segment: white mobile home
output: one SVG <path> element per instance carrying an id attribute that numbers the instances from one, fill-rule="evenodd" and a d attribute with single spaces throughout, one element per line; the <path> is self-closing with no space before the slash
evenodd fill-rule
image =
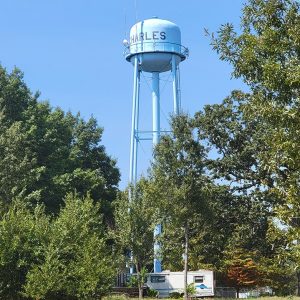
<path id="1" fill-rule="evenodd" d="M 183 294 L 184 286 L 184 272 L 176 272 L 164 271 L 160 273 L 154 273 L 148 274 L 146 283 L 148 287 L 155 290 L 159 292 L 159 297 L 168 297 L 170 293 L 178 292 Z M 209 270 L 201 270 L 197 271 L 189 271 L 187 277 L 188 285 L 193 284 L 195 288 L 196 292 L 193 296 L 200 297 L 210 297 L 214 296 L 214 280 L 213 271 Z"/>

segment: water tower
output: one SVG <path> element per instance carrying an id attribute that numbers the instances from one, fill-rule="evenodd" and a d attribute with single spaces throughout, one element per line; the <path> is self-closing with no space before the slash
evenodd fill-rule
<path id="1" fill-rule="evenodd" d="M 126 48 L 125 53 L 126 60 L 132 63 L 134 67 L 133 102 L 132 107 L 132 124 L 131 137 L 129 182 L 134 185 L 137 179 L 137 168 L 138 144 L 142 139 L 139 129 L 140 122 L 139 118 L 140 102 L 140 84 L 141 72 L 152 73 L 152 132 L 151 130 L 153 147 L 159 142 L 161 133 L 160 122 L 160 73 L 171 71 L 172 75 L 173 97 L 173 114 L 179 114 L 180 110 L 180 90 L 179 67 L 180 62 L 185 60 L 188 55 L 188 49 L 181 45 L 181 33 L 179 27 L 175 24 L 169 21 L 154 17 L 140 22 L 132 26 L 130 33 L 130 41 L 124 40 L 124 44 Z M 154 263 L 154 272 L 161 272 L 161 263 L 159 259 L 155 258 Z M 155 231 L 154 235 L 159 235 L 161 232 L 161 225 L 157 225 Z M 159 244 L 155 244 L 154 249 L 155 253 L 159 253 Z"/>

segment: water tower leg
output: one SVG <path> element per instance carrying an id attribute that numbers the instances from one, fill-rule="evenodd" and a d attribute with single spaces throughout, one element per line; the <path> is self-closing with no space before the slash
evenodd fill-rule
<path id="1" fill-rule="evenodd" d="M 173 111 L 174 115 L 178 115 L 180 110 L 179 92 L 178 83 L 179 83 L 178 76 L 176 61 L 176 59 L 175 55 L 172 55 L 172 72 L 173 90 Z"/>
<path id="2" fill-rule="evenodd" d="M 137 146 L 138 140 L 137 140 L 138 118 L 139 96 L 139 85 L 140 73 L 138 69 L 138 58 L 136 55 L 134 62 L 134 80 L 133 89 L 132 110 L 132 117 L 131 138 L 130 159 L 130 166 L 129 183 L 134 185 L 136 183 L 137 177 Z"/>
<path id="3" fill-rule="evenodd" d="M 152 93 L 153 115 L 153 147 L 154 147 L 159 143 L 160 137 L 160 102 L 159 81 L 159 73 L 157 72 L 153 72 L 152 75 Z M 160 244 L 157 242 L 155 242 L 154 247 L 154 256 L 155 254 L 154 263 L 154 273 L 160 272 L 162 271 L 161 262 L 159 258 L 158 257 L 160 250 Z M 154 238 L 159 235 L 161 234 L 161 225 L 159 224 L 160 225 L 156 225 L 154 232 Z"/>
<path id="4" fill-rule="evenodd" d="M 136 98 L 136 102 L 135 109 L 136 107 L 135 118 L 135 136 L 134 140 L 135 144 L 134 151 L 135 151 L 134 156 L 133 168 L 133 172 L 134 184 L 137 180 L 138 175 L 137 173 L 137 169 L 138 161 L 137 163 L 138 154 L 139 132 L 139 107 L 140 89 L 140 72 L 138 69 L 137 78 L 137 85 Z"/>
<path id="5" fill-rule="evenodd" d="M 154 147 L 159 143 L 160 135 L 160 100 L 159 81 L 159 73 L 157 72 L 153 72 L 152 75 L 152 95 L 153 115 L 153 147 Z"/>
<path id="6" fill-rule="evenodd" d="M 155 241 L 154 246 L 154 273 L 158 273 L 162 272 L 162 268 L 161 261 L 159 258 L 160 252 L 160 245 L 159 243 Z M 154 238 L 155 237 L 161 234 L 162 230 L 162 225 L 160 224 L 155 226 L 154 234 Z"/>
<path id="7" fill-rule="evenodd" d="M 177 76 L 177 94 L 179 106 L 179 114 L 181 111 L 181 90 L 180 75 L 180 69 L 178 64 L 177 66 L 177 74 L 176 72 Z"/>
<path id="8" fill-rule="evenodd" d="M 138 65 L 139 61 L 136 55 L 134 63 L 134 81 L 133 92 L 132 115 L 132 123 L 131 138 L 130 161 L 130 168 L 129 183 L 135 186 L 137 179 L 137 166 L 138 144 L 138 137 L 139 115 L 139 104 L 140 82 L 140 72 L 138 69 Z M 130 274 L 134 274 L 134 268 L 131 263 L 130 270 Z M 130 256 L 131 261 L 133 261 L 133 255 L 131 251 Z M 133 196 L 130 192 L 129 197 L 130 202 Z"/>

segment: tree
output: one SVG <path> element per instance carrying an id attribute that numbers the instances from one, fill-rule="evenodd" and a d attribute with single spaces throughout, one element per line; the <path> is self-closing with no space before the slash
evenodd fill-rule
<path id="1" fill-rule="evenodd" d="M 205 268 L 212 268 L 220 271 L 224 263 L 224 251 L 230 243 L 234 245 L 238 243 L 247 251 L 263 250 L 266 246 L 265 238 L 268 225 L 269 210 L 271 201 L 264 192 L 259 190 L 264 179 L 262 175 L 255 171 L 255 146 L 246 140 L 256 133 L 255 128 L 245 126 L 242 122 L 241 112 L 236 110 L 231 99 L 227 99 L 225 103 L 211 107 L 205 106 L 205 112 L 196 114 L 195 118 L 190 118 L 183 116 L 173 119 L 174 138 L 166 135 L 156 149 L 157 154 L 153 172 L 154 185 L 158 187 L 158 201 L 162 216 L 163 232 L 161 238 L 164 266 L 172 270 L 179 270 L 182 266 L 182 245 L 185 245 L 189 252 L 188 266 L 194 269 Z M 213 148 L 217 148 L 220 152 L 219 157 L 212 159 L 206 154 Z M 184 234 L 187 226 L 188 236 Z M 186 227 L 185 220 L 189 220 Z"/>
<path id="2" fill-rule="evenodd" d="M 244 249 L 239 249 L 237 248 L 227 252 L 227 259 L 225 262 L 225 267 L 227 272 L 227 276 L 230 284 L 235 287 L 237 294 L 237 298 L 239 298 L 239 293 L 241 288 L 246 287 L 255 287 L 260 283 L 261 277 L 257 266 L 253 259 L 253 253 L 246 253 Z"/>
<path id="3" fill-rule="evenodd" d="M 182 241 L 178 248 L 182 251 L 184 258 L 184 287 L 185 299 L 187 299 L 187 282 L 188 260 L 191 232 L 196 229 L 198 224 L 203 224 L 203 220 L 204 216 L 209 214 L 207 203 L 208 202 L 210 182 L 205 174 L 205 162 L 206 150 L 193 135 L 193 127 L 189 118 L 185 115 L 181 115 L 172 120 L 173 137 L 169 136 L 164 136 L 155 150 L 155 161 L 153 165 L 153 175 L 154 184 L 157 189 L 158 198 L 158 204 L 161 216 L 164 232 L 173 231 L 177 241 Z M 162 242 L 163 248 L 166 247 L 167 241 L 165 238 Z"/>
<path id="4" fill-rule="evenodd" d="M 220 54 L 220 58 L 230 62 L 234 68 L 233 75 L 237 78 L 241 78 L 250 87 L 250 91 L 247 95 L 247 101 L 244 106 L 244 111 L 248 120 L 259 119 L 265 128 L 260 137 L 268 148 L 268 151 L 257 153 L 261 161 L 263 169 L 272 174 L 278 190 L 284 189 L 285 193 L 280 193 L 281 197 L 288 197 L 289 190 L 292 195 L 294 186 L 293 182 L 297 176 L 297 152 L 297 132 L 299 124 L 297 117 L 299 98 L 299 89 L 300 85 L 298 73 L 299 65 L 299 41 L 298 37 L 299 29 L 299 2 L 291 0 L 251 0 L 245 7 L 243 11 L 241 35 L 236 33 L 232 25 L 228 24 L 221 27 L 217 38 L 213 40 L 214 49 Z"/>
<path id="5" fill-rule="evenodd" d="M 231 95 L 224 100 L 221 104 L 205 105 L 203 112 L 197 112 L 195 116 L 195 130 L 197 131 L 199 139 L 205 141 L 211 154 L 207 160 L 207 164 L 210 176 L 218 184 L 223 185 L 223 189 L 229 194 L 224 198 L 226 194 L 218 193 L 217 200 L 213 202 L 214 209 L 219 211 L 215 216 L 217 220 L 223 215 L 227 216 L 220 220 L 224 229 L 229 228 L 226 234 L 227 242 L 235 238 L 235 243 L 242 244 L 244 248 L 250 251 L 258 250 L 263 252 L 266 247 L 266 235 L 268 228 L 268 219 L 274 215 L 272 208 L 277 203 L 282 200 L 269 192 L 274 186 L 274 182 L 271 174 L 261 167 L 261 161 L 257 153 L 263 153 L 269 150 L 263 139 L 266 129 L 260 117 L 249 119 L 245 116 L 244 108 L 247 104 L 247 95 L 239 91 L 234 91 Z M 231 224 L 227 227 L 227 221 Z"/>
<path id="6" fill-rule="evenodd" d="M 82 199 L 76 195 L 69 194 L 65 200 L 65 205 L 61 210 L 57 218 L 53 221 L 49 240 L 44 246 L 44 254 L 41 260 L 36 263 L 27 274 L 24 288 L 26 296 L 38 299 L 57 299 L 57 297 L 71 299 L 98 299 L 109 291 L 113 284 L 116 270 L 115 266 L 116 260 L 112 258 L 112 253 L 107 244 L 107 238 L 105 234 L 102 222 L 102 218 L 99 213 L 99 205 L 94 205 L 92 199 L 89 197 Z"/>
<path id="7" fill-rule="evenodd" d="M 2 217 L 0 223 L 0 294 L 2 299 L 19 299 L 22 297 L 23 287 L 25 283 L 27 274 L 31 268 L 43 258 L 44 252 L 44 244 L 48 242 L 50 227 L 49 218 L 45 216 L 43 208 L 41 206 L 37 206 L 32 213 L 23 202 L 18 201 L 13 203 L 7 212 Z"/>
<path id="8" fill-rule="evenodd" d="M 260 257 L 259 266 L 259 270 L 262 275 L 264 279 L 264 283 L 268 286 L 270 286 L 275 294 L 283 296 L 292 295 L 295 291 L 295 287 L 297 284 L 296 279 L 295 268 L 298 264 L 294 261 L 295 257 L 292 252 L 293 248 L 291 248 L 286 228 L 279 226 L 278 222 L 270 221 L 266 238 L 268 248 L 264 255 Z"/>
<path id="9" fill-rule="evenodd" d="M 229 185 L 232 192 L 236 194 L 249 194 L 256 193 L 262 186 L 265 190 L 273 186 L 271 174 L 261 168 L 261 162 L 257 154 L 267 152 L 268 148 L 264 141 L 263 136 L 267 130 L 264 123 L 259 116 L 249 119 L 246 116 L 244 110 L 248 102 L 248 95 L 240 91 L 233 91 L 230 96 L 224 99 L 221 104 L 205 105 L 203 111 L 195 113 L 195 125 L 200 139 L 205 140 L 210 150 L 215 152 L 213 158 L 208 159 L 209 168 L 212 172 L 213 178 L 223 180 L 225 184 Z"/>
<path id="10" fill-rule="evenodd" d="M 233 67 L 233 76 L 242 79 L 248 86 L 250 90 L 247 94 L 247 101 L 243 109 L 248 120 L 259 118 L 265 129 L 261 136 L 268 151 L 257 152 L 257 156 L 261 163 L 260 169 L 270 174 L 273 182 L 271 192 L 280 201 L 276 203 L 273 210 L 283 223 L 288 226 L 292 235 L 292 240 L 299 240 L 299 227 L 294 225 L 293 220 L 299 218 L 299 157 L 299 96 L 300 84 L 299 77 L 300 44 L 299 37 L 300 25 L 299 2 L 292 0 L 250 0 L 244 7 L 240 33 L 236 32 L 231 24 L 227 24 L 221 27 L 216 38 L 213 37 L 213 47 L 219 54 L 221 59 L 229 62 Z M 300 286 L 300 272 L 298 272 L 298 286 Z"/>
<path id="11" fill-rule="evenodd" d="M 229 23 L 220 29 L 218 37 L 213 40 L 213 45 L 219 54 L 221 59 L 228 61 L 234 66 L 233 75 L 238 78 L 242 78 L 251 89 L 247 96 L 248 100 L 244 108 L 248 119 L 255 119 L 259 118 L 264 125 L 266 131 L 261 135 L 269 151 L 257 153 L 262 163 L 262 168 L 272 174 L 272 177 L 280 196 L 292 203 L 293 194 L 296 198 L 295 181 L 298 177 L 296 164 L 298 160 L 296 148 L 298 144 L 296 140 L 298 135 L 297 130 L 299 124 L 297 117 L 300 84 L 298 75 L 299 63 L 299 39 L 297 38 L 299 30 L 299 2 L 290 0 L 271 0 L 267 1 L 257 0 L 252 0 L 245 6 L 242 21 L 242 34 L 237 34 Z"/>
<path id="12" fill-rule="evenodd" d="M 8 206 L 15 197 L 30 203 L 34 206 L 38 203 L 44 203 L 47 212 L 57 213 L 66 194 L 75 190 L 83 197 L 88 191 L 95 202 L 101 202 L 101 208 L 107 222 L 111 224 L 113 219 L 111 203 L 116 197 L 118 183 L 120 175 L 114 160 L 108 156 L 103 145 L 101 145 L 101 140 L 103 129 L 98 126 L 96 120 L 92 117 L 87 121 L 83 120 L 78 113 L 75 117 L 70 112 L 65 113 L 59 108 L 54 109 L 46 102 L 38 101 L 39 94 L 32 95 L 23 79 L 23 75 L 17 68 L 10 73 L 0 66 L 0 199 L 2 207 Z"/>
<path id="13" fill-rule="evenodd" d="M 147 267 L 153 260 L 153 244 L 154 240 L 153 235 L 155 225 L 156 215 L 153 196 L 151 197 L 153 189 L 149 180 L 142 178 L 134 186 L 130 186 L 129 189 L 121 194 L 115 203 L 115 228 L 112 234 L 116 242 L 128 263 L 136 269 L 137 277 L 137 282 L 139 290 L 139 298 L 143 298 L 143 288 L 145 276 L 145 271 Z M 128 262 L 129 257 L 128 252 L 131 252 L 131 258 Z"/>

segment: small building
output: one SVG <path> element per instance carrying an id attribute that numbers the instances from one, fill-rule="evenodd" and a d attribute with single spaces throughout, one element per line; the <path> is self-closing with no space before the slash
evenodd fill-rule
<path id="1" fill-rule="evenodd" d="M 169 297 L 173 293 L 183 293 L 184 289 L 184 272 L 178 272 L 165 271 L 158 273 L 152 273 L 148 274 L 146 284 L 150 288 L 155 290 L 159 293 L 159 297 Z M 189 271 L 187 278 L 188 285 L 192 285 L 195 292 L 192 296 L 199 297 L 214 297 L 214 288 L 215 284 L 213 271 L 209 270 L 199 270 L 197 271 Z"/>

